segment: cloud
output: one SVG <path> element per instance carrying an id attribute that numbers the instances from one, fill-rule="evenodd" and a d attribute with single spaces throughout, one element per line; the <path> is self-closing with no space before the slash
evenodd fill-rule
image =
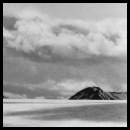
<path id="1" fill-rule="evenodd" d="M 55 91 L 59 91 L 61 96 L 68 97 L 69 97 L 79 91 L 87 87 L 91 87 L 97 85 L 92 81 L 86 81 L 88 80 L 84 81 L 86 80 L 82 81 L 83 80 L 79 81 L 81 80 L 73 80 L 67 79 L 69 80 L 65 80 L 57 83 L 52 89 Z"/>
<path id="2" fill-rule="evenodd" d="M 16 83 L 12 83 L 4 81 L 4 83 L 3 81 L 4 86 L 10 85 L 11 86 L 19 87 L 20 89 L 20 87 L 25 88 L 32 91 L 44 91 L 45 89 L 52 92 L 56 91 L 57 92 L 61 94 L 66 95 L 67 92 L 67 96 L 68 95 L 72 93 L 74 93 L 86 87 L 88 87 L 96 85 L 97 84 L 92 81 L 82 80 L 75 80 L 65 79 L 67 80 L 58 81 L 58 82 L 54 80 L 48 80 L 42 83 L 36 84 L 31 84 L 27 83 L 29 84 L 22 83 L 24 84 Z"/>
<path id="3" fill-rule="evenodd" d="M 73 92 L 78 91 L 88 86 L 95 86 L 96 84 L 95 83 L 91 81 L 87 81 L 86 79 L 86 81 L 82 81 L 70 80 L 66 80 L 62 81 L 58 83 L 57 84 L 56 86 L 63 89 L 67 91 L 72 91 Z"/>
<path id="4" fill-rule="evenodd" d="M 28 89 L 35 91 L 38 89 L 42 90 L 47 89 L 48 91 L 60 93 L 58 94 L 63 97 L 68 97 L 85 88 L 90 87 L 96 86 L 99 87 L 105 91 L 127 91 L 126 86 L 125 84 L 121 85 L 117 87 L 115 87 L 106 82 L 95 82 L 91 80 L 85 80 L 81 79 L 83 80 L 71 79 L 65 79 L 57 82 L 53 80 L 48 80 L 42 83 L 33 85 L 34 84 L 27 85 L 28 87 Z"/>
<path id="5" fill-rule="evenodd" d="M 25 8 L 21 9 L 15 9 L 11 15 L 11 11 L 8 11 L 5 18 L 3 22 L 3 31 L 4 45 L 3 52 L 4 58 L 3 63 L 4 69 L 3 73 L 7 80 L 14 82 L 19 82 L 19 84 L 12 84 L 19 88 L 26 88 L 33 93 L 29 95 L 36 93 L 38 97 L 45 95 L 45 97 L 57 97 L 55 96 L 64 97 L 74 94 L 76 92 L 82 89 L 91 83 L 101 87 L 105 90 L 120 90 L 127 90 L 126 80 L 127 44 L 127 21 L 125 18 L 117 19 L 106 19 L 98 21 L 91 21 L 75 19 L 62 19 L 52 17 L 42 13 L 37 10 L 28 8 L 28 9 Z M 56 64 L 57 62 L 63 63 L 61 64 Z M 77 78 L 76 81 L 72 79 Z M 19 58 L 20 55 L 23 58 Z M 12 9 L 14 8 L 12 5 Z"/>
<path id="6" fill-rule="evenodd" d="M 77 92 L 85 88 L 90 87 L 97 86 L 104 90 L 105 91 L 127 91 L 127 85 L 125 84 L 119 85 L 115 87 L 116 86 L 110 85 L 107 81 L 105 82 L 95 82 L 91 80 L 81 79 L 83 80 L 73 79 L 66 79 L 59 81 L 51 80 L 47 80 L 41 83 L 34 84 L 28 83 L 15 83 L 5 82 L 4 80 L 3 85 L 6 86 L 14 87 L 18 89 L 20 88 L 25 89 L 28 91 L 32 93 L 36 93 L 37 94 L 33 97 L 40 99 L 55 98 L 55 99 L 60 97 L 65 98 L 67 98 L 71 96 Z M 6 95 L 5 96 L 13 98 L 25 98 L 26 96 L 24 94 L 20 94 L 16 95 L 6 93 Z M 25 94 L 28 95 L 28 93 Z"/>
<path id="7" fill-rule="evenodd" d="M 88 87 L 92 87 L 96 86 L 99 87 L 105 91 L 116 91 L 116 89 L 112 86 L 106 83 L 101 83 L 95 82 L 91 80 L 78 80 L 74 79 L 70 80 L 71 79 L 65 79 L 67 80 L 63 80 L 54 85 L 51 89 L 55 91 L 59 91 L 62 97 L 63 96 L 68 97 L 76 93 L 77 92 L 78 92 L 83 89 Z"/>
<path id="8" fill-rule="evenodd" d="M 88 22 L 84 20 L 67 20 L 49 17 L 50 16 L 45 15 L 33 10 L 25 10 L 20 13 L 14 16 L 18 19 L 15 25 L 16 30 L 12 31 L 8 30 L 7 28 L 3 27 L 3 36 L 8 42 L 8 47 L 22 52 L 28 55 L 34 55 L 41 58 L 41 60 L 44 59 L 49 59 L 51 60 L 57 57 L 62 59 L 66 58 L 67 59 L 85 59 L 92 56 L 118 57 L 126 56 L 127 54 L 127 23 L 126 19 L 106 19 L 101 21 L 95 22 Z"/>
<path id="9" fill-rule="evenodd" d="M 8 30 L 15 30 L 15 28 L 16 30 L 15 25 L 18 19 L 16 17 L 10 16 L 3 16 L 3 26 L 6 28 L 8 28 Z"/>
<path id="10" fill-rule="evenodd" d="M 38 84 L 20 83 L 8 82 L 4 81 L 3 84 L 3 89 L 5 92 L 9 92 L 14 93 L 20 95 L 27 95 L 28 98 L 43 97 L 43 96 L 48 99 L 56 99 L 57 96 L 60 96 L 59 91 L 51 91 L 51 89 L 47 89 L 53 87 L 51 86 L 45 86 L 43 82 L 43 84 Z"/>
<path id="11" fill-rule="evenodd" d="M 127 83 L 124 83 L 124 85 L 123 83 L 120 91 L 128 92 L 127 91 Z"/>
<path id="12" fill-rule="evenodd" d="M 95 81 L 87 80 L 79 80 L 73 79 L 69 80 L 71 79 L 68 79 L 59 81 L 52 80 L 48 80 L 42 83 L 36 84 L 25 84 L 13 83 L 12 86 L 22 87 L 23 89 L 23 87 L 29 90 L 34 91 L 44 91 L 45 89 L 51 92 L 55 92 L 53 91 L 57 92 L 63 96 L 63 95 L 65 96 L 66 95 L 70 95 L 87 87 L 98 86 L 105 90 L 111 91 L 112 89 L 111 87 L 106 84 L 107 85 L 100 84 L 100 85 L 94 82 Z M 4 84 L 11 84 L 6 82 L 5 82 Z"/>
<path id="13" fill-rule="evenodd" d="M 9 92 L 4 92 L 3 94 L 4 96 L 9 98 L 10 99 L 27 99 L 27 96 L 26 95 L 22 95 Z"/>
<path id="14" fill-rule="evenodd" d="M 9 32 L 6 28 L 5 30 L 5 27 L 3 27 L 3 37 L 7 39 L 10 38 L 8 39 L 13 39 L 14 38 L 10 31 Z"/>
<path id="15" fill-rule="evenodd" d="M 47 99 L 43 96 L 39 96 L 41 97 L 35 97 L 35 99 Z"/>

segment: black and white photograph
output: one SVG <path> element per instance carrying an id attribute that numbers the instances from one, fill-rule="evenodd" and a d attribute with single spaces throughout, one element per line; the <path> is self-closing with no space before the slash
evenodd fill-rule
<path id="1" fill-rule="evenodd" d="M 3 3 L 3 127 L 127 127 L 127 3 Z"/>

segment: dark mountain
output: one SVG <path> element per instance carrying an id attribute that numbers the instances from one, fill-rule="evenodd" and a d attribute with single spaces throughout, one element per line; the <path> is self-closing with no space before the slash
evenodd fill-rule
<path id="1" fill-rule="evenodd" d="M 97 87 L 93 86 L 95 87 L 89 87 L 82 90 L 78 92 L 74 95 L 71 97 L 70 96 L 70 100 L 79 100 L 77 99 L 81 100 L 83 99 L 94 100 L 123 100 L 127 99 L 127 93 L 123 92 L 104 92 L 101 88 Z"/>

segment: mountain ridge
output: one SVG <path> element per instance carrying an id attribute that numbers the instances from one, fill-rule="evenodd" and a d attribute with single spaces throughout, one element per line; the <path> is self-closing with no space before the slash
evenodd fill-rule
<path id="1" fill-rule="evenodd" d="M 80 100 L 84 99 L 93 100 L 126 100 L 127 98 L 127 92 L 107 92 L 103 91 L 100 87 L 96 87 L 95 86 L 91 87 L 88 87 L 78 92 L 74 95 L 69 98 L 69 100 Z"/>

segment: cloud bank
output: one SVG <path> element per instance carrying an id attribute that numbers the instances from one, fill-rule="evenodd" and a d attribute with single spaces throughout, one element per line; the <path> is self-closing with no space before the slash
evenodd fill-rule
<path id="1" fill-rule="evenodd" d="M 23 88 L 30 91 L 31 92 L 38 92 L 40 91 L 40 96 L 35 95 L 33 98 L 35 97 L 38 98 L 46 98 L 48 97 L 44 95 L 44 91 L 46 91 L 46 93 L 52 94 L 52 98 L 57 98 L 61 97 L 68 98 L 77 92 L 85 88 L 94 86 L 98 86 L 105 91 L 117 91 L 117 90 L 112 87 L 112 86 L 104 84 L 98 83 L 93 82 L 95 81 L 89 80 L 85 80 L 68 79 L 64 80 L 57 82 L 53 80 L 48 80 L 42 83 L 36 84 L 24 84 L 4 82 L 4 86 L 11 86 L 19 88 Z M 13 97 L 20 98 L 26 98 L 26 95 L 18 94 L 20 95 L 16 94 L 5 93 L 4 95 L 8 97 L 15 98 Z M 123 85 L 123 89 L 118 91 L 123 91 L 125 92 L 127 91 L 126 88 L 127 87 L 124 83 Z M 56 93 L 57 96 L 53 95 L 53 93 Z M 43 93 L 43 95 L 42 97 L 41 93 Z"/>
<path id="2" fill-rule="evenodd" d="M 8 98 L 11 99 L 26 99 L 28 97 L 26 95 L 22 95 L 9 92 L 4 92 L 3 95 Z"/>
<path id="3" fill-rule="evenodd" d="M 32 54 L 38 57 L 45 59 L 49 59 L 57 57 L 61 58 L 74 59 L 85 59 L 92 56 L 116 57 L 118 57 L 127 56 L 127 23 L 126 19 L 106 19 L 101 21 L 93 22 L 88 22 L 84 20 L 66 20 L 55 18 L 53 18 L 35 11 L 29 10 L 25 10 L 20 13 L 13 16 L 11 17 L 15 17 L 18 19 L 14 26 L 15 26 L 15 30 L 9 30 L 7 27 L 6 29 L 3 25 L 3 37 L 7 40 L 8 44 L 7 46 L 8 48 L 12 48 L 18 51 L 21 51 L 26 54 Z"/>
<path id="4" fill-rule="evenodd" d="M 61 19 L 52 17 L 41 13 L 37 11 L 28 9 L 27 11 L 26 9 L 20 12 L 19 11 L 8 16 L 4 16 L 6 23 L 3 22 L 3 34 L 4 42 L 3 42 L 5 49 L 3 54 L 6 62 L 4 66 L 5 70 L 6 70 L 4 75 L 8 75 L 7 81 L 13 74 L 12 82 L 17 82 L 17 78 L 19 83 L 22 79 L 24 81 L 28 81 L 28 84 L 13 84 L 13 86 L 20 86 L 38 94 L 40 93 L 39 98 L 43 98 L 41 94 L 45 95 L 45 99 L 48 95 L 52 95 L 62 97 L 67 97 L 84 88 L 85 87 L 95 85 L 96 81 L 102 83 L 96 85 L 101 87 L 102 89 L 110 91 L 116 90 L 127 91 L 126 76 L 126 64 L 127 50 L 127 23 L 126 19 L 106 19 L 99 21 L 91 21 L 75 19 L 76 20 L 66 19 Z M 57 62 L 61 61 L 63 64 L 49 64 Z M 30 59 L 26 60 L 23 58 L 19 58 L 19 56 L 23 56 Z M 69 62 L 70 60 L 72 66 L 68 66 Z M 55 81 L 55 78 L 62 80 L 60 81 Z M 32 60 L 36 62 L 30 62 L 29 60 Z M 46 61 L 50 61 L 50 63 L 45 63 Z M 77 80 L 73 80 L 76 76 Z M 39 61 L 44 63 L 39 64 Z M 86 80 L 90 78 L 90 81 Z"/>

